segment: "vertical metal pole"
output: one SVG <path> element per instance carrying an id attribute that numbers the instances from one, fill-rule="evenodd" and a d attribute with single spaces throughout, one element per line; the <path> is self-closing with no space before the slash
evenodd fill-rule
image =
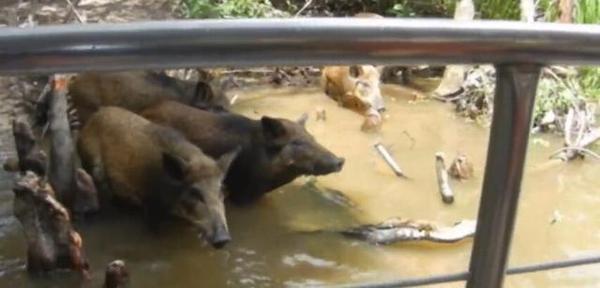
<path id="1" fill-rule="evenodd" d="M 498 288 L 502 287 L 519 198 L 521 182 L 527 147 L 536 89 L 541 67 L 534 64 L 504 64 L 496 66 L 496 73 L 497 77 L 493 116 L 482 194 L 480 202 L 477 228 L 470 263 L 470 278 L 467 283 L 466 288 Z"/>

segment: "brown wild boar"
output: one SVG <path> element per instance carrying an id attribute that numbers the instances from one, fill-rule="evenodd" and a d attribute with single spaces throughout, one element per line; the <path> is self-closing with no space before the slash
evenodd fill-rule
<path id="1" fill-rule="evenodd" d="M 13 213 L 22 225 L 27 243 L 27 268 L 29 272 L 34 273 L 48 272 L 57 269 L 69 269 L 81 272 L 86 275 L 89 268 L 82 251 L 82 240 L 79 234 L 73 229 L 70 216 L 66 209 L 54 198 L 54 192 L 48 183 L 29 170 L 21 179 L 16 182 L 13 189 L 15 196 L 13 206 Z"/>
<path id="2" fill-rule="evenodd" d="M 160 73 L 149 71 L 129 71 L 127 72 L 113 72 L 109 73 L 93 72 L 88 72 L 80 74 L 71 81 L 69 87 L 69 92 L 73 106 L 77 111 L 78 118 L 83 125 L 100 106 L 117 106 L 137 113 L 150 105 L 166 99 L 176 101 L 199 108 L 222 110 L 229 107 L 229 100 L 224 94 L 221 87 L 214 85 L 207 79 L 202 79 L 198 82 L 182 80 Z"/>
<path id="3" fill-rule="evenodd" d="M 230 239 L 225 214 L 222 190 L 222 181 L 228 168 L 236 154 L 234 145 L 230 151 L 225 151 L 217 161 L 205 155 L 199 148 L 192 144 L 174 129 L 155 124 L 133 113 L 118 107 L 105 107 L 99 109 L 82 129 L 78 143 L 78 148 L 84 167 L 93 175 L 102 196 L 108 195 L 112 198 L 121 202 L 144 208 L 148 223 L 154 225 L 168 214 L 181 218 L 196 226 L 209 242 L 216 248 L 222 248 Z"/>
<path id="4" fill-rule="evenodd" d="M 259 120 L 253 120 L 243 116 L 231 113 L 212 113 L 171 101 L 166 101 L 142 111 L 142 115 L 151 121 L 172 127 L 182 132 L 190 141 L 198 146 L 207 154 L 213 157 L 219 157 L 235 147 L 241 147 L 240 153 L 233 163 L 227 174 L 225 182 L 231 200 L 237 203 L 247 203 L 274 189 L 290 182 L 300 175 L 323 175 L 340 171 L 344 163 L 344 159 L 338 157 L 317 143 L 312 135 L 307 132 L 304 126 L 307 116 L 295 121 L 264 116 Z"/>
<path id="5" fill-rule="evenodd" d="M 330 97 L 338 102 L 342 106 L 353 110 L 362 114 L 366 113 L 370 108 L 380 112 L 384 111 L 385 107 L 379 86 L 380 82 L 379 78 L 380 76 L 379 72 L 373 65 L 354 65 L 352 66 L 333 66 L 325 67 L 322 72 L 322 84 L 326 94 Z"/>
<path id="6" fill-rule="evenodd" d="M 379 129 L 382 121 L 381 112 L 385 111 L 385 105 L 380 90 L 380 74 L 377 68 L 371 65 L 354 65 L 352 66 L 333 66 L 325 67 L 322 72 L 322 84 L 326 94 L 333 99 L 337 101 L 340 106 L 347 108 L 366 116 L 365 120 L 362 125 L 361 130 L 366 131 L 373 131 Z"/>

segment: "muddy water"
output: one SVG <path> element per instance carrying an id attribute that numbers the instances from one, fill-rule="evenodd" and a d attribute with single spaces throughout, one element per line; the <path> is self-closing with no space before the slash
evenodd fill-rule
<path id="1" fill-rule="evenodd" d="M 81 225 L 84 242 L 93 270 L 94 281 L 88 287 L 100 287 L 104 265 L 115 258 L 126 259 L 131 271 L 133 287 L 273 287 L 370 281 L 462 271 L 467 268 L 472 242 L 468 240 L 452 245 L 408 243 L 377 247 L 347 239 L 332 233 L 309 233 L 318 229 L 334 229 L 360 222 L 374 222 L 393 217 L 429 220 L 444 224 L 476 217 L 489 130 L 456 117 L 449 107 L 433 102 L 412 102 L 413 95 L 405 89 L 389 86 L 384 89 L 389 115 L 380 134 L 366 134 L 359 131 L 362 119 L 354 113 L 340 108 L 317 89 L 262 89 L 242 92 L 235 110 L 254 118 L 264 115 L 295 118 L 307 111 L 312 115 L 307 127 L 323 145 L 347 159 L 343 173 L 318 178 L 319 184 L 342 191 L 358 205 L 358 209 L 345 209 L 303 188 L 304 178 L 275 191 L 252 207 L 229 207 L 228 214 L 234 241 L 223 250 L 215 251 L 204 245 L 185 227 L 170 224 L 161 235 L 153 235 L 144 230 L 137 215 L 118 215 Z M 547 137 L 530 145 L 527 172 L 510 262 L 515 265 L 576 256 L 592 251 L 600 251 L 600 189 L 599 166 L 589 161 L 565 165 L 547 161 L 547 156 L 561 144 L 559 140 Z M 10 201 L 9 182 L 3 181 L 0 194 L 0 287 L 76 287 L 77 280 L 64 275 L 34 281 L 28 278 L 23 267 L 25 250 L 19 226 L 10 215 Z M 588 266 L 507 278 L 506 287 L 597 287 L 600 282 L 600 266 Z M 450 159 L 459 152 L 466 153 L 475 164 L 475 179 L 452 183 L 456 195 L 454 205 L 444 205 L 437 191 L 434 167 L 434 152 L 443 151 Z M 375 151 L 372 144 L 382 142 L 396 157 L 409 179 L 396 178 Z M 316 106 L 326 110 L 327 121 L 314 122 Z M 464 287 L 460 282 L 436 287 Z M 550 224 L 554 214 L 558 221 Z"/>

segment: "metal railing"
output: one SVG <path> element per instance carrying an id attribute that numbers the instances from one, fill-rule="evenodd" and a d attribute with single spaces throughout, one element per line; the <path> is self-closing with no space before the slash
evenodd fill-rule
<path id="1" fill-rule="evenodd" d="M 536 88 L 541 66 L 551 64 L 600 65 L 600 26 L 486 21 L 465 22 L 444 20 L 357 19 L 311 18 L 298 19 L 171 21 L 119 24 L 66 25 L 31 28 L 0 28 L 0 74 L 75 72 L 89 70 L 110 70 L 229 66 L 306 65 L 355 64 L 367 63 L 387 65 L 400 64 L 436 64 L 491 63 L 496 65 L 497 81 L 493 117 L 477 227 L 469 272 L 437 277 L 438 282 L 467 280 L 467 287 L 497 288 L 502 286 L 517 209 Z M 368 284 L 375 287 L 395 287 L 418 284 L 418 282 L 397 282 Z M 568 262 L 577 264 L 590 263 L 588 259 Z"/>

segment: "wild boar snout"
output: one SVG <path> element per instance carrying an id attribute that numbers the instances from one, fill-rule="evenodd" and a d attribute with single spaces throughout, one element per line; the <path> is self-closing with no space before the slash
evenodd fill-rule
<path id="1" fill-rule="evenodd" d="M 314 172 L 315 175 L 323 175 L 327 174 L 341 171 L 345 162 L 345 159 L 334 155 L 331 156 L 322 158 L 322 161 L 317 161 L 319 162 L 315 163 Z"/>
<path id="2" fill-rule="evenodd" d="M 214 248 L 219 249 L 223 248 L 227 243 L 231 241 L 231 237 L 228 230 L 226 226 L 221 224 L 221 225 L 217 224 L 214 228 L 214 232 L 210 240 L 211 244 Z"/>

